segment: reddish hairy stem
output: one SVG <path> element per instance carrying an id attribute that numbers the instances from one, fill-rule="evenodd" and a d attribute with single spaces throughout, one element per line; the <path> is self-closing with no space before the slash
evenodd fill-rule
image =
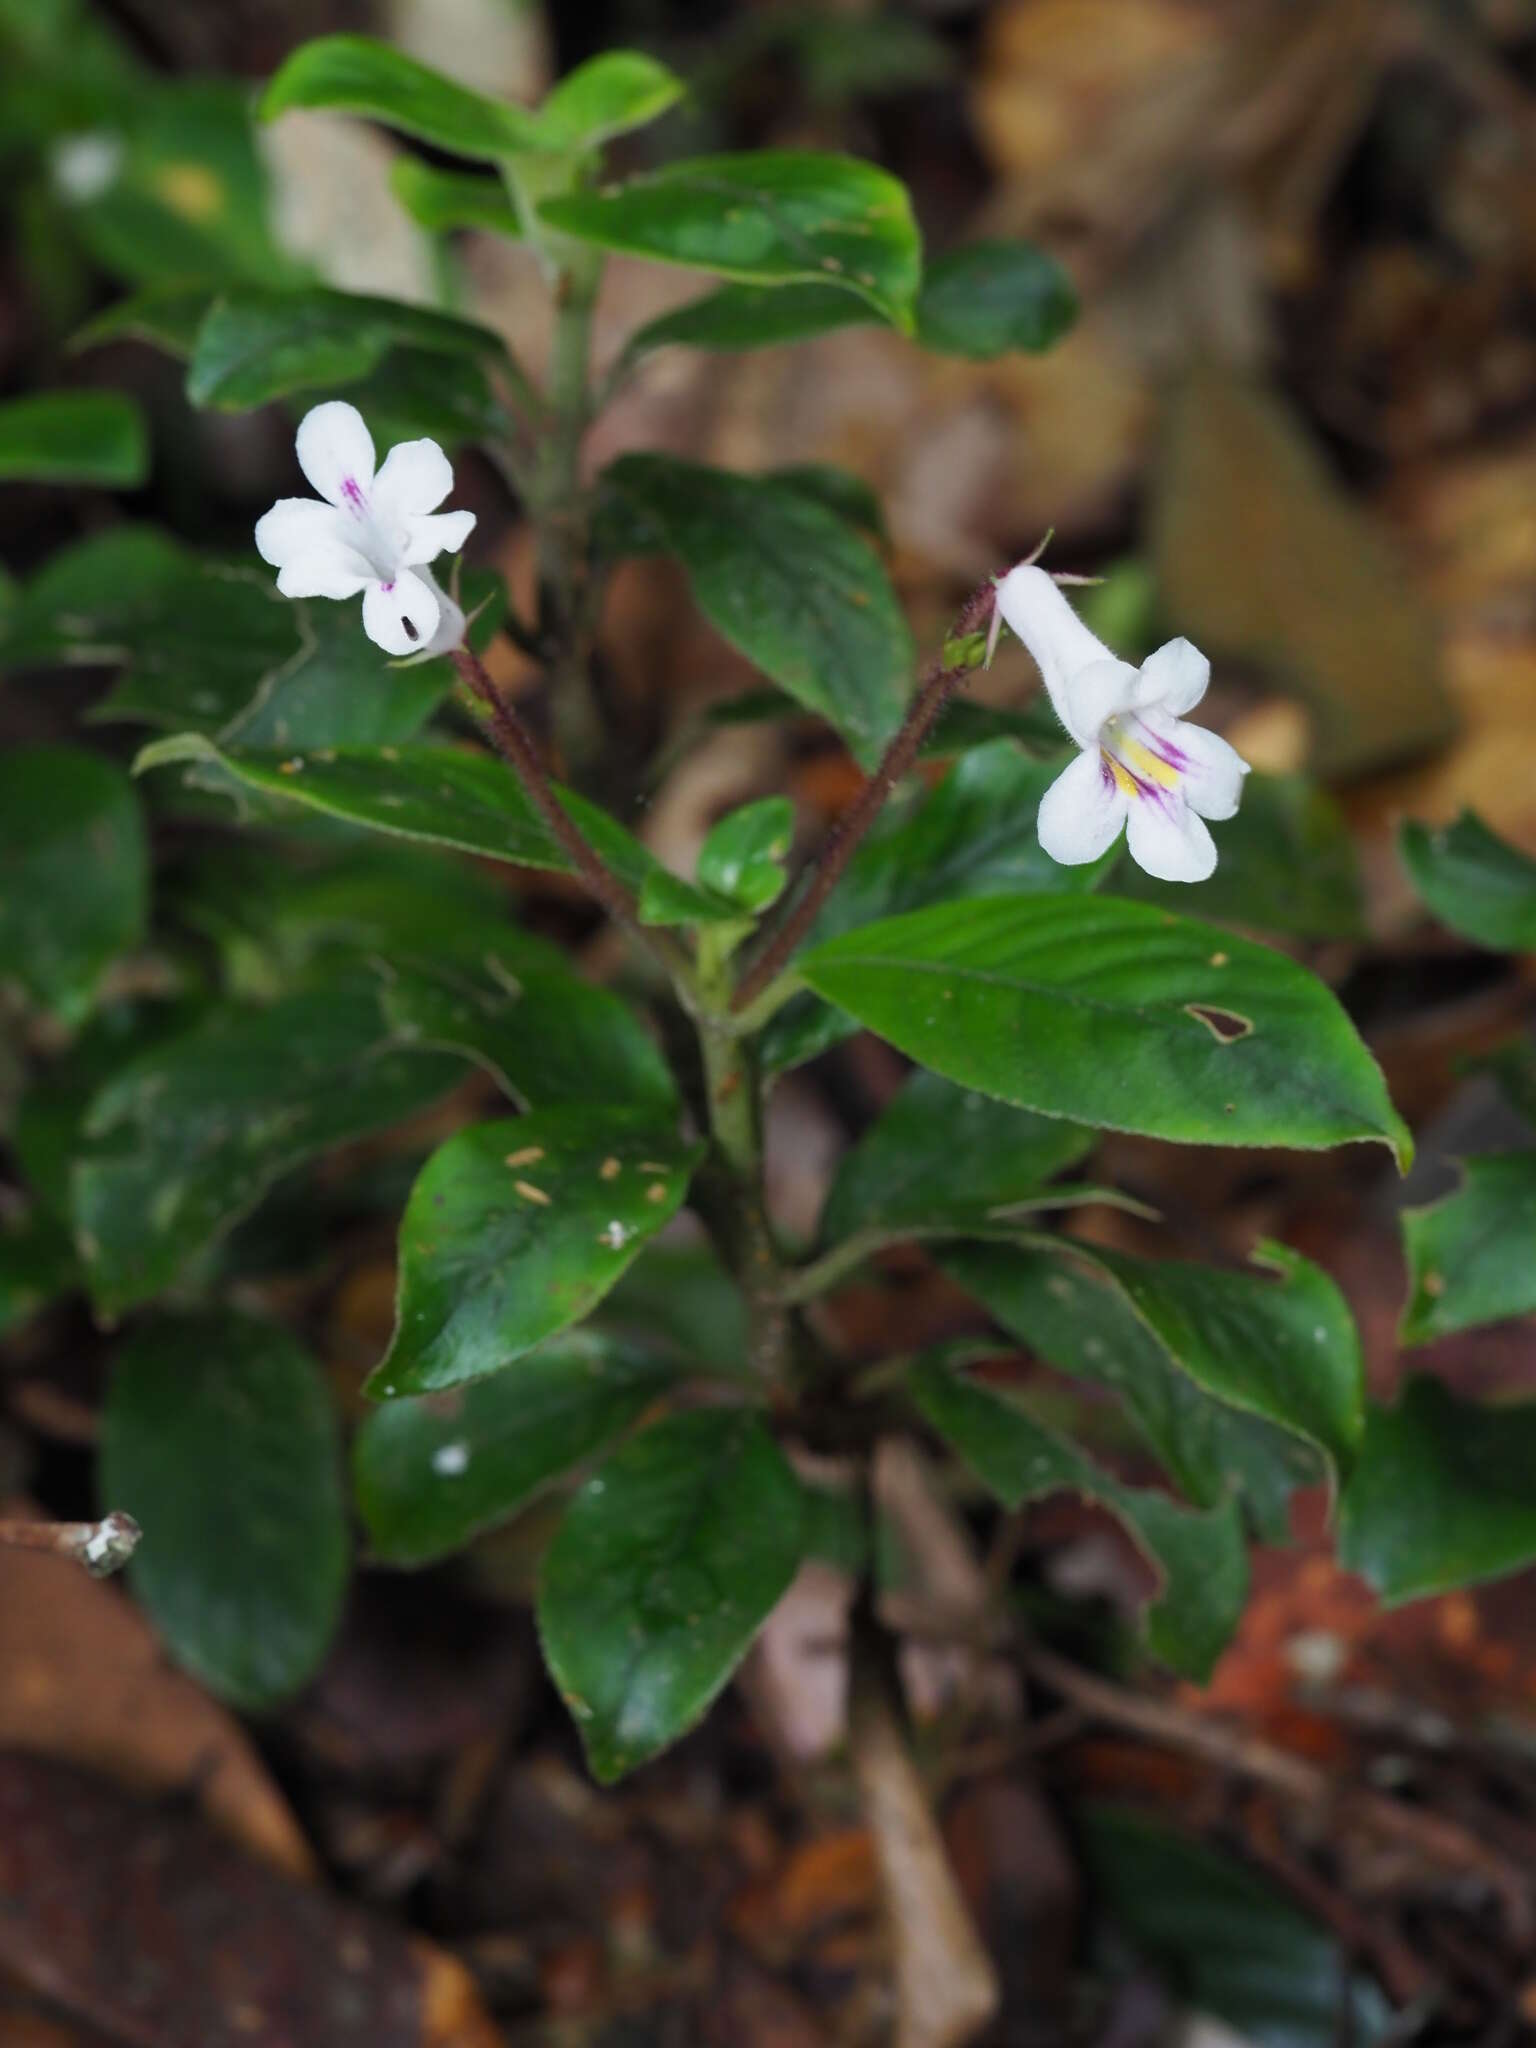
<path id="1" fill-rule="evenodd" d="M 897 785 L 911 769 L 922 744 L 955 692 L 972 671 L 966 667 L 947 668 L 938 660 L 928 669 L 881 761 L 851 805 L 835 822 L 817 859 L 810 882 L 742 978 L 730 1002 L 733 1013 L 746 1008 L 774 981 L 800 946 L 858 846 Z M 996 588 L 990 579 L 973 591 L 955 618 L 948 637 L 954 639 L 977 631 L 993 612 Z"/>

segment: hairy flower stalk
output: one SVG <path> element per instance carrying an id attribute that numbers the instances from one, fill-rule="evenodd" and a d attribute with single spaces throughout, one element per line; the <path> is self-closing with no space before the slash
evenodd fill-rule
<path id="1" fill-rule="evenodd" d="M 460 550 L 477 522 L 474 513 L 436 511 L 453 487 L 453 469 L 439 444 L 426 438 L 395 445 L 375 473 L 375 446 L 359 411 L 343 400 L 312 407 L 297 428 L 296 451 L 300 466 L 322 500 L 280 499 L 256 524 L 255 541 L 262 558 L 278 570 L 277 588 L 285 597 L 346 599 L 362 594 L 364 631 L 387 654 L 444 653 L 462 644 L 466 622 L 461 608 L 440 588 L 427 565 L 444 553 Z"/>
<path id="2" fill-rule="evenodd" d="M 1056 714 L 1082 752 L 1047 790 L 1037 813 L 1040 845 L 1052 859 L 1069 866 L 1093 861 L 1108 850 L 1124 826 L 1130 854 L 1146 872 L 1164 881 L 1205 881 L 1216 868 L 1217 849 L 1205 822 L 1235 815 L 1248 766 L 1225 740 L 1182 717 L 1205 697 L 1211 664 L 1187 639 L 1174 639 L 1152 653 L 1139 669 L 1119 659 L 1083 624 L 1049 573 L 1026 563 L 1012 569 L 997 585 L 997 611 L 1034 657 Z"/>

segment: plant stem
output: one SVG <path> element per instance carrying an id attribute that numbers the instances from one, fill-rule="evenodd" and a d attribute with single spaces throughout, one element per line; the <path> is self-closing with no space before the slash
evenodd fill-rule
<path id="1" fill-rule="evenodd" d="M 121 1569 L 130 1559 L 143 1534 L 134 1518 L 118 1510 L 95 1522 L 0 1521 L 0 1546 L 55 1553 L 83 1566 L 94 1577 L 106 1577 Z"/>
<path id="2" fill-rule="evenodd" d="M 589 631 L 583 584 L 587 573 L 587 516 L 580 476 L 581 445 L 593 411 L 588 379 L 592 313 L 600 275 L 600 263 L 584 250 L 554 278 L 555 324 L 550 361 L 546 422 L 530 504 L 536 520 L 539 629 L 551 687 L 555 726 L 561 754 L 572 764 L 588 762 L 598 750 L 600 723 L 591 688 Z"/>
<path id="3" fill-rule="evenodd" d="M 488 730 L 496 746 L 592 896 L 618 925 L 662 963 L 686 1002 L 691 1001 L 694 988 L 693 966 L 684 950 L 669 934 L 641 925 L 635 897 L 605 863 L 564 808 L 542 765 L 535 741 L 515 708 L 504 700 L 478 656 L 466 645 L 453 651 L 451 660 L 464 686 L 486 709 Z"/>

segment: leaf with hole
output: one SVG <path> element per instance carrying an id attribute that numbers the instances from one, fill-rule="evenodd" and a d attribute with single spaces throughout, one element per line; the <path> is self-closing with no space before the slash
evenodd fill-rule
<path id="1" fill-rule="evenodd" d="M 219 1696 L 249 1711 L 264 1709 L 293 1694 L 314 1674 L 338 1625 L 350 1560 L 334 1408 L 319 1366 L 280 1327 L 226 1310 L 185 1318 L 161 1318 L 139 1325 L 114 1362 L 103 1415 L 100 1482 L 104 1506 L 132 1513 L 144 1530 L 129 1581 L 174 1657 Z"/>
<path id="2" fill-rule="evenodd" d="M 801 1559 L 804 1498 L 800 1483 L 758 1414 L 718 1406 L 670 1416 L 626 1443 L 575 1495 L 545 1556 L 538 1603 L 539 1631 L 550 1673 L 574 1717 L 594 1776 L 609 1784 L 663 1750 L 701 1718 L 745 1654 L 762 1623 L 787 1588 Z"/>
<path id="3" fill-rule="evenodd" d="M 554 1108 L 465 1130 L 436 1149 L 412 1189 L 400 1232 L 398 1324 L 388 1353 L 366 1384 L 375 1399 L 430 1392 L 495 1373 L 590 1312 L 680 1206 L 703 1147 L 679 1140 L 671 1121 L 654 1110 L 601 1104 Z"/>
<path id="4" fill-rule="evenodd" d="M 1248 1591 L 1248 1568 L 1240 1520 L 1231 1500 L 1209 1510 L 1192 1509 L 1153 1489 L 1130 1487 L 1096 1464 L 1068 1440 L 1034 1419 L 1018 1402 L 930 1356 L 917 1361 L 908 1371 L 906 1387 L 919 1411 L 1008 1509 L 1065 1491 L 1102 1503 L 1124 1526 L 1161 1581 L 1146 1617 L 1147 1640 L 1155 1655 L 1183 1675 L 1204 1682 L 1237 1626 Z"/>
<path id="5" fill-rule="evenodd" d="M 1113 898 L 1012 895 L 932 907 L 845 933 L 801 956 L 797 969 L 810 987 L 916 1060 L 964 1086 L 1052 1116 L 1189 1143 L 1323 1148 L 1365 1138 L 1387 1143 L 1404 1166 L 1412 1154 L 1412 1138 L 1390 1103 L 1379 1069 L 1324 984 L 1277 952 L 1196 921 Z M 1242 1035 L 1225 1040 L 1212 1021 L 1231 1019 Z"/>

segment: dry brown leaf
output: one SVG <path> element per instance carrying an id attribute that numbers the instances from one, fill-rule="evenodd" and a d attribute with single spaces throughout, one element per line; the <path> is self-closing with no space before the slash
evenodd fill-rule
<path id="1" fill-rule="evenodd" d="M 13 1551 L 0 1572 L 0 1747 L 37 1753 L 105 1773 L 135 1790 L 162 1795 L 192 1795 L 208 1820 L 256 1857 L 295 1878 L 314 1878 L 314 1857 L 292 1814 L 237 1721 L 185 1676 L 171 1669 L 142 1615 L 115 1585 L 92 1579 L 72 1563 L 47 1554 Z M 6 1514 L 28 1513 L 25 1503 L 11 1502 Z"/>
<path id="2" fill-rule="evenodd" d="M 1337 487 L 1298 423 L 1275 396 L 1210 365 L 1182 378 L 1169 397 L 1153 486 L 1152 545 L 1161 589 L 1173 620 L 1211 654 L 1244 659 L 1260 667 L 1285 694 L 1301 697 L 1313 717 L 1316 770 L 1341 776 L 1414 758 L 1449 738 L 1455 721 L 1439 677 L 1434 625 L 1383 534 Z"/>

